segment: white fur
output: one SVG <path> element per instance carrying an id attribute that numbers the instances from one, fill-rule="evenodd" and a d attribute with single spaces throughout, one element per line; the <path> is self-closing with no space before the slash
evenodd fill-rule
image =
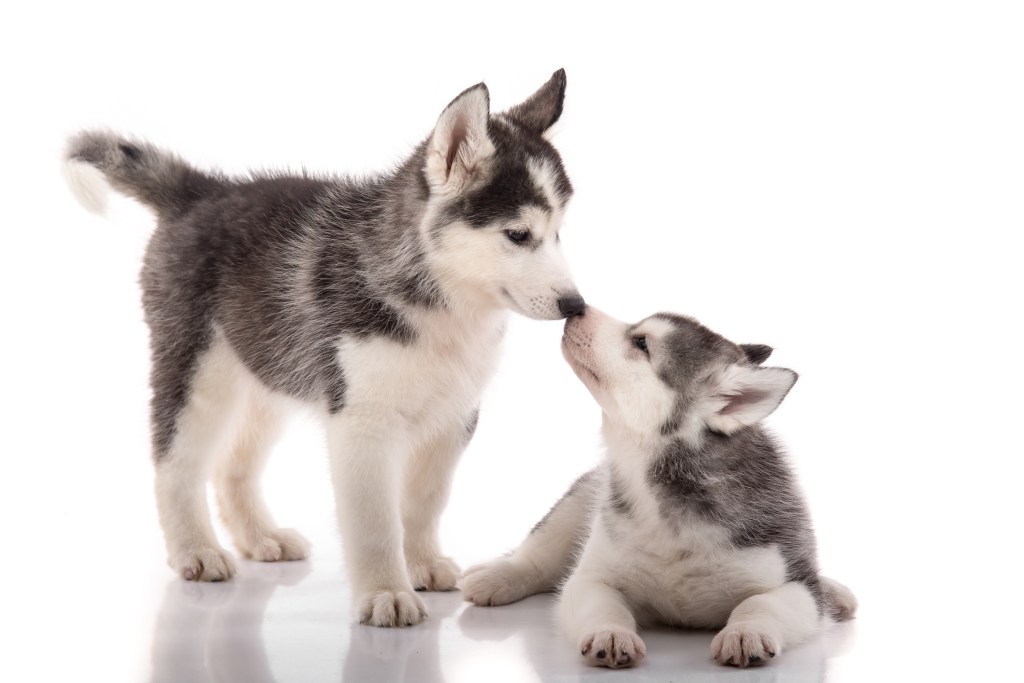
<path id="1" fill-rule="evenodd" d="M 437 247 L 427 254 L 431 267 L 455 302 L 467 309 L 490 307 L 508 308 L 533 319 L 548 320 L 562 318 L 557 301 L 564 295 L 575 292 L 572 275 L 561 251 L 557 236 L 562 220 L 561 210 L 550 211 L 529 205 L 506 225 L 488 229 L 475 229 L 454 223 L 439 236 Z M 512 243 L 501 233 L 501 229 L 528 230 L 536 248 L 525 248 Z M 422 225 L 429 226 L 431 216 L 429 212 Z"/>
<path id="2" fill-rule="evenodd" d="M 362 621 L 385 626 L 418 622 L 427 614 L 412 589 L 419 587 L 452 590 L 459 573 L 453 562 L 441 555 L 437 539 L 437 523 L 447 499 L 452 473 L 468 437 L 465 427 L 478 405 L 483 388 L 495 369 L 506 314 L 496 313 L 476 319 L 430 312 L 419 320 L 423 341 L 408 345 L 377 338 L 366 340 L 345 339 L 339 345 L 339 361 L 346 370 L 346 408 L 328 420 L 328 440 L 342 536 Z"/>
<path id="3" fill-rule="evenodd" d="M 805 641 L 818 633 L 822 625 L 814 599 L 804 584 L 793 582 L 788 582 L 774 589 L 753 595 L 742 602 L 732 611 L 727 624 L 712 640 L 711 655 L 718 663 L 742 666 L 765 662 L 781 653 L 784 647 Z"/>
<path id="4" fill-rule="evenodd" d="M 528 161 L 527 169 L 534 183 L 543 193 L 548 203 L 551 207 L 557 207 L 561 205 L 561 202 L 556 191 L 555 173 L 549 162 L 545 160 L 532 159 Z"/>
<path id="5" fill-rule="evenodd" d="M 643 357 L 643 353 L 630 343 L 630 336 L 645 334 L 652 337 L 665 323 L 656 319 L 650 319 L 628 336 L 627 325 L 610 317 L 594 307 L 588 307 L 585 316 L 573 318 L 566 328 L 563 340 L 563 354 L 605 412 L 615 423 L 638 434 L 656 434 L 661 426 L 673 413 L 676 398 L 673 392 L 660 381 L 651 365 Z"/>
<path id="6" fill-rule="evenodd" d="M 74 196 L 83 207 L 94 214 L 103 215 L 106 211 L 111 187 L 101 171 L 91 164 L 72 159 L 62 165 L 62 172 L 67 183 Z"/>

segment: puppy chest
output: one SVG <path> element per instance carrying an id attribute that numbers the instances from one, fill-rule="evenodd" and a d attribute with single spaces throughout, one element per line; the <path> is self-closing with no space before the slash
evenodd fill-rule
<path id="1" fill-rule="evenodd" d="M 673 543 L 664 536 L 657 538 L 647 534 L 638 534 L 632 547 L 622 549 L 618 585 L 642 615 L 646 614 L 651 620 L 692 627 L 716 628 L 724 624 L 729 614 L 738 604 L 751 595 L 778 587 L 785 582 L 785 562 L 775 546 L 740 549 L 694 537 L 690 534 L 673 534 Z"/>
<path id="2" fill-rule="evenodd" d="M 371 404 L 395 412 L 412 421 L 434 417 L 462 417 L 477 407 L 483 389 L 495 370 L 500 348 L 500 335 L 482 339 L 475 336 L 463 339 L 420 339 L 406 345 L 385 339 L 343 340 L 339 345 L 339 359 L 345 376 L 347 401 L 354 404 Z"/>

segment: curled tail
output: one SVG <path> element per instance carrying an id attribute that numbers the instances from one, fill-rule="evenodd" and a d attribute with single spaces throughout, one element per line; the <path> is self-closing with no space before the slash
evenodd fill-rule
<path id="1" fill-rule="evenodd" d="M 154 209 L 160 214 L 184 212 L 197 200 L 216 190 L 223 183 L 220 179 L 197 170 L 173 154 L 161 150 L 149 143 L 103 131 L 83 131 L 69 139 L 65 152 L 65 175 L 77 199 L 90 211 L 101 213 L 105 210 L 107 192 L 110 186 Z"/>

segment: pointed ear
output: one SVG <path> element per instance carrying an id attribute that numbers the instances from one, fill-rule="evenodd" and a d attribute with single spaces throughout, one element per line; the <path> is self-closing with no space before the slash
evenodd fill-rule
<path id="1" fill-rule="evenodd" d="M 464 91 L 450 103 L 442 113 L 428 144 L 426 168 L 427 177 L 432 187 L 457 192 L 461 190 L 479 168 L 482 162 L 494 154 L 494 147 L 487 134 L 489 114 L 489 95 L 486 85 L 480 83 Z"/>
<path id="2" fill-rule="evenodd" d="M 552 126 L 560 117 L 562 112 L 566 85 L 566 75 L 564 69 L 558 69 L 545 84 L 525 101 L 511 108 L 506 115 L 524 127 L 538 134 L 542 133 Z"/>
<path id="3" fill-rule="evenodd" d="M 741 348 L 745 353 L 750 362 L 760 366 L 773 352 L 773 348 L 767 345 L 759 344 L 739 344 Z"/>
<path id="4" fill-rule="evenodd" d="M 767 368 L 731 365 L 721 375 L 713 390 L 712 412 L 704 419 L 712 430 L 728 435 L 762 420 L 775 410 L 797 380 L 798 374 L 789 369 L 773 367 Z"/>

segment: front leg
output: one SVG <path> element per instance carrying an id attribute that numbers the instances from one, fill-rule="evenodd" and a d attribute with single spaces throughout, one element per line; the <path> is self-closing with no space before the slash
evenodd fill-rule
<path id="1" fill-rule="evenodd" d="M 780 654 L 784 648 L 806 640 L 818 632 L 822 624 L 822 618 L 812 595 L 804 583 L 792 581 L 771 591 L 749 597 L 738 605 L 731 613 L 727 625 L 712 639 L 711 656 L 720 664 L 742 667 L 763 664 Z"/>
<path id="2" fill-rule="evenodd" d="M 558 607 L 559 618 L 566 631 L 577 644 L 581 654 L 589 665 L 613 668 L 626 668 L 640 663 L 646 655 L 646 647 L 636 632 L 636 622 L 624 595 L 597 575 L 589 574 L 582 576 L 578 573 L 572 576 L 563 588 Z"/>
<path id="3" fill-rule="evenodd" d="M 328 418 L 328 442 L 332 476 L 340 529 L 360 622 L 377 626 L 406 626 L 420 623 L 426 616 L 426 609 L 414 591 L 406 571 L 399 500 L 403 459 L 407 456 L 408 440 L 401 418 L 378 409 L 351 406 Z"/>
<path id="4" fill-rule="evenodd" d="M 449 558 L 442 555 L 438 537 L 440 517 L 448 501 L 454 470 L 475 429 L 478 413 L 474 412 L 471 416 L 428 438 L 413 453 L 404 472 L 404 495 L 402 501 L 402 516 L 404 531 L 404 549 L 410 578 L 416 590 L 448 591 L 455 589 L 460 573 L 458 566 Z"/>

